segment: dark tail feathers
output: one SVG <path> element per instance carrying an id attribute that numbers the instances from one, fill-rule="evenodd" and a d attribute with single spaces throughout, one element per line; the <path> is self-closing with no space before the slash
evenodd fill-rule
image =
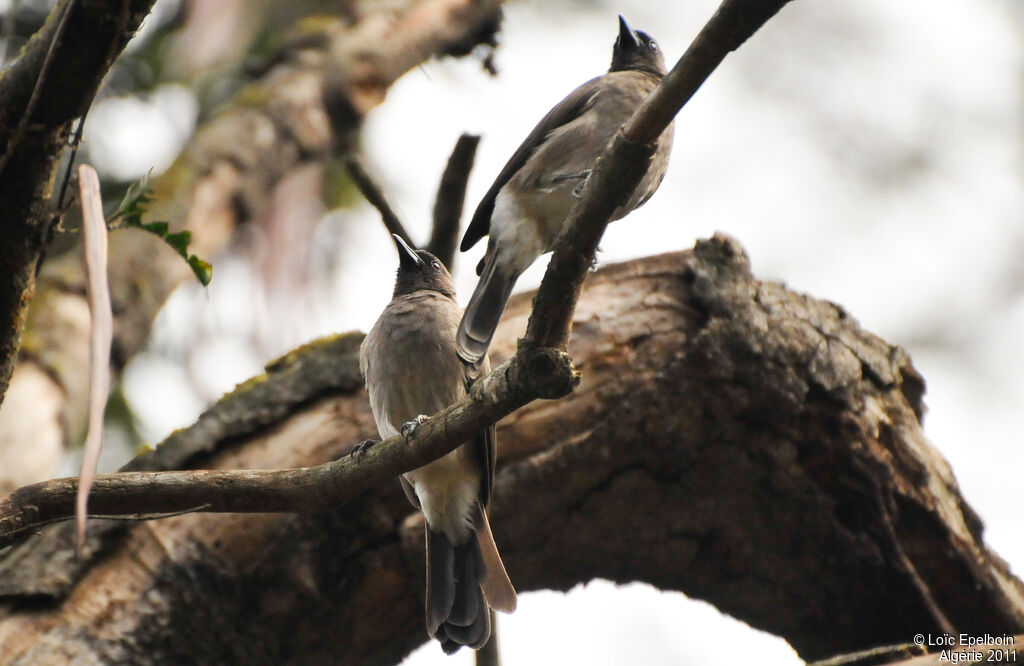
<path id="1" fill-rule="evenodd" d="M 492 252 L 484 265 L 481 277 L 471 297 L 459 326 L 456 341 L 458 355 L 468 363 L 475 364 L 485 355 L 518 276 L 510 274 L 498 267 L 498 263 L 495 259 L 497 252 Z"/>
<path id="2" fill-rule="evenodd" d="M 439 641 L 443 650 L 450 655 L 465 645 L 477 650 L 486 643 L 490 636 L 489 610 L 480 586 L 486 572 L 478 541 L 474 532 L 470 532 L 469 538 L 464 544 L 454 545 L 443 532 L 431 530 L 427 527 L 427 585 L 426 608 L 428 633 Z"/>

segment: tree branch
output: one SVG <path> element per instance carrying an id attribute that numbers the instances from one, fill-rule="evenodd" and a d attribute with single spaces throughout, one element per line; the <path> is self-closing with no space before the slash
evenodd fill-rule
<path id="1" fill-rule="evenodd" d="M 598 164 L 555 247 L 553 257 L 538 292 L 527 333 L 527 342 L 518 354 L 475 385 L 470 397 L 438 413 L 428 426 L 417 430 L 415 451 L 401 448 L 401 438 L 393 438 L 367 456 L 361 476 L 353 473 L 350 461 L 340 461 L 321 474 L 239 473 L 238 487 L 251 497 L 232 501 L 219 494 L 226 477 L 216 476 L 209 480 L 197 475 L 183 476 L 164 473 L 127 480 L 122 484 L 108 477 L 97 479 L 93 506 L 101 513 L 116 513 L 116 507 L 135 513 L 154 513 L 185 510 L 190 506 L 203 506 L 206 511 L 238 510 L 233 507 L 247 505 L 250 511 L 281 511 L 294 499 L 295 485 L 305 483 L 305 494 L 328 497 L 331 504 L 351 496 L 375 480 L 413 470 L 453 449 L 468 436 L 536 398 L 558 398 L 570 392 L 578 379 L 566 355 L 545 347 L 566 347 L 569 326 L 584 278 L 609 217 L 643 174 L 654 144 L 640 145 L 622 139 L 620 132 Z M 0 546 L 37 522 L 62 518 L 66 509 L 60 498 L 73 482 L 66 480 L 33 485 L 13 493 L 0 508 Z M 707 41 L 721 34 L 754 30 L 761 25 L 742 13 L 746 2 L 726 0 L 672 73 L 683 72 L 695 67 L 709 73 L 704 52 L 717 49 L 719 60 L 735 45 L 735 39 L 712 45 Z M 652 127 L 645 118 L 660 107 L 647 101 L 627 124 Z M 693 81 L 679 74 L 668 76 L 660 87 L 675 95 L 693 93 L 679 90 L 680 81 Z M 367 189 L 384 211 L 389 210 L 375 186 Z M 194 496 L 182 502 L 182 485 L 194 484 Z M 252 490 L 253 483 L 265 483 L 263 496 Z M 108 506 L 106 497 L 115 495 L 122 501 Z M 309 510 L 306 505 L 294 505 L 293 511 Z M 343 478 L 350 488 L 338 487 L 338 479 Z M 546 329 L 540 333 L 535 329 L 542 320 Z M 355 164 L 354 177 L 363 172 Z"/>
<path id="2" fill-rule="evenodd" d="M 555 403 L 536 401 L 503 419 L 492 516 L 496 540 L 518 589 L 567 589 L 597 576 L 617 582 L 642 581 L 704 600 L 758 628 L 784 637 L 807 660 L 910 641 L 915 633 L 942 631 L 917 586 L 921 582 L 958 632 L 1018 633 L 1024 621 L 1024 586 L 982 541 L 981 528 L 941 456 L 924 440 L 918 418 L 923 383 L 903 352 L 863 330 L 838 307 L 753 278 L 741 247 L 718 236 L 687 251 L 606 267 L 590 276 L 576 312 L 570 351 L 586 373 L 577 391 Z M 94 551 L 80 577 L 68 575 L 72 545 L 35 553 L 36 537 L 0 560 L 0 662 L 63 664 L 71 658 L 151 664 L 190 661 L 266 664 L 290 661 L 393 664 L 422 641 L 423 524 L 390 477 L 376 487 L 322 512 L 295 514 L 194 514 L 128 527 Z M 350 444 L 374 432 L 372 414 L 358 382 L 358 335 L 298 351 L 282 366 L 242 388 L 179 437 L 216 439 L 190 463 L 220 470 L 318 465 L 345 456 Z M 514 357 L 532 294 L 515 296 L 492 344 L 496 363 Z M 319 369 L 328 349 L 337 357 L 329 370 Z M 373 449 L 356 465 L 356 473 L 382 451 Z M 231 420 L 249 425 L 229 430 L 212 429 Z M 71 524 L 46 527 L 42 537 L 69 529 Z M 247 411 L 231 405 L 247 395 Z M 304 377 L 318 389 L 301 390 Z"/>
<path id="3" fill-rule="evenodd" d="M 480 136 L 463 133 L 459 138 L 448 161 L 440 182 L 433 212 L 433 222 L 431 236 L 426 249 L 439 258 L 446 267 L 452 269 L 455 257 L 468 180 L 475 158 L 476 151 L 480 140 Z"/>
<path id="4" fill-rule="evenodd" d="M 359 190 L 370 204 L 377 209 L 389 234 L 397 235 L 413 248 L 417 246 L 388 202 L 382 191 L 366 171 L 361 162 L 355 155 L 349 155 L 345 160 L 346 169 Z"/>
<path id="5" fill-rule="evenodd" d="M 398 435 L 374 446 L 356 459 L 347 457 L 315 467 L 292 470 L 267 470 L 124 472 L 96 476 L 88 501 L 93 513 L 112 515 L 167 513 L 188 511 L 258 513 L 324 511 L 354 497 L 367 488 L 384 484 L 404 472 L 416 469 L 446 454 L 484 428 L 538 397 L 560 397 L 570 392 L 576 380 L 567 355 L 541 351 L 510 359 L 475 386 L 470 396 L 441 411 L 419 427 L 408 441 Z M 20 488 L 0 501 L 0 548 L 11 544 L 20 533 L 73 515 L 78 478 L 66 478 L 41 482 Z"/>
<path id="6" fill-rule="evenodd" d="M 297 167 L 329 159 L 338 137 L 356 132 L 364 114 L 383 99 L 385 91 L 401 74 L 431 57 L 463 53 L 478 42 L 491 43 L 501 15 L 500 0 L 412 0 L 399 10 L 371 6 L 354 23 L 316 22 L 318 32 L 303 41 L 301 57 L 283 58 L 240 92 L 232 103 L 202 126 L 172 166 L 153 181 L 154 200 L 147 219 L 167 221 L 192 233 L 192 252 L 212 260 L 231 243 L 235 228 L 263 212 L 279 182 Z M 13 267 L 0 281 L 0 357 L 5 363 L 19 357 L 21 387 L 16 402 L 29 407 L 16 417 L 29 425 L 21 429 L 3 420 L 16 418 L 0 410 L 0 447 L 40 456 L 36 463 L 0 468 L 0 493 L 52 475 L 63 443 L 80 441 L 85 429 L 88 326 L 83 326 L 85 283 L 77 253 L 53 256 L 44 264 L 33 299 L 37 261 L 46 234 L 41 222 L 26 223 L 29 212 L 47 223 L 52 217 L 45 205 L 50 174 L 18 168 L 0 178 L 0 265 Z M 146 234 L 126 229 L 110 236 L 110 284 L 116 323 L 112 362 L 116 373 L 147 341 L 154 316 L 174 288 L 192 276 L 186 264 Z M 88 80 L 83 68 L 99 38 L 109 32 L 121 0 L 106 0 L 106 4 L 76 1 L 58 57 L 60 81 L 68 84 L 55 90 L 50 77 L 40 97 L 40 115 L 56 101 L 76 108 L 74 95 Z M 20 78 L 25 66 L 15 65 L 0 78 L 0 152 L 8 120 L 16 119 L 17 95 L 5 92 L 20 80 L 26 102 L 35 76 Z M 8 314 L 21 326 L 29 300 L 36 301 L 30 309 L 20 356 L 16 338 L 3 334 Z M 63 139 L 42 145 L 34 120 L 24 142 L 26 150 L 63 149 Z M 52 31 L 52 22 L 25 51 L 38 61 Z M 102 15 L 102 27 L 76 23 L 83 6 Z M 24 237 L 8 236 L 8 224 L 25 232 Z M 326 78 L 335 104 L 325 100 Z M 18 254 L 22 259 L 4 260 L 7 252 Z M 7 387 L 0 367 L 0 393 Z M 38 189 L 27 196 L 25 181 Z M 41 445 L 39 433 L 46 433 L 46 446 Z M 19 153 L 17 163 L 31 164 Z"/>
<path id="7" fill-rule="evenodd" d="M 111 63 L 111 54 L 119 53 L 148 12 L 153 0 L 99 0 L 92 2 L 64 0 L 53 9 L 43 28 L 30 39 L 16 61 L 0 75 L 0 99 L 4 100 L 0 115 L 0 202 L 0 263 L 5 269 L 0 284 L 0 404 L 4 399 L 15 366 L 28 308 L 35 290 L 35 277 L 56 217 L 50 205 L 51 185 L 72 121 L 86 111 Z"/>
<path id="8" fill-rule="evenodd" d="M 615 136 L 587 179 L 583 194 L 574 207 L 555 244 L 550 262 L 539 289 L 525 339 L 528 346 L 564 348 L 568 340 L 573 308 L 564 308 L 564 303 L 575 303 L 588 268 L 593 264 L 597 247 L 613 212 L 626 201 L 646 172 L 658 138 L 674 117 L 728 53 L 735 50 L 790 0 L 725 0 L 671 71 Z"/>

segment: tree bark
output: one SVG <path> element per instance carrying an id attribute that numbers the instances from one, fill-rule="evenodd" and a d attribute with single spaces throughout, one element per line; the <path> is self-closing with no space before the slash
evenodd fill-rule
<path id="1" fill-rule="evenodd" d="M 238 95 L 233 104 L 203 126 L 169 170 L 153 181 L 155 197 L 147 219 L 169 221 L 174 229 L 188 229 L 192 234 L 191 253 L 211 260 L 229 245 L 235 228 L 260 214 L 283 177 L 304 165 L 325 163 L 339 151 L 347 151 L 365 113 L 382 101 L 389 86 L 405 72 L 432 57 L 465 54 L 480 42 L 493 44 L 501 16 L 499 0 L 416 0 L 397 12 L 386 8 L 368 11 L 353 25 L 327 20 Z M 26 455 L 34 464 L 0 468 L 0 494 L 51 475 L 65 443 L 78 442 L 85 432 L 89 319 L 79 254 L 69 252 L 44 264 L 20 354 L 18 377 L 26 380 L 10 386 L 19 404 L 31 406 L 27 411 L 0 410 L 0 458 Z M 147 340 L 154 317 L 172 290 L 192 275 L 180 257 L 149 234 L 126 228 L 110 235 L 110 293 L 115 313 L 114 372 L 122 368 Z M 23 433 L 46 432 L 45 447 Z M 33 293 L 19 289 L 26 307 Z M 4 228 L 4 211 L 0 211 L 0 241 Z M 0 372 L 0 397 L 6 387 Z M 24 270 L 35 276 L 34 262 Z M 12 363 L 18 347 L 9 350 Z M 13 420 L 26 425 L 14 429 Z"/>
<path id="2" fill-rule="evenodd" d="M 703 599 L 758 628 L 783 636 L 807 660 L 909 641 L 920 632 L 1020 633 L 1024 625 L 1024 586 L 983 542 L 981 522 L 962 498 L 947 463 L 925 440 L 920 429 L 924 383 L 903 351 L 864 331 L 841 308 L 753 278 L 741 247 L 720 236 L 687 251 L 607 267 L 589 278 L 575 314 L 569 351 L 583 375 L 579 389 L 562 401 L 533 403 L 499 423 L 499 468 L 491 521 L 511 577 L 518 590 L 566 589 L 595 577 L 648 583 Z M 74 659 L 138 663 L 394 663 L 426 639 L 422 619 L 423 525 L 394 482 L 326 514 L 193 514 L 99 531 L 80 570 L 70 566 L 70 525 L 50 526 L 0 561 L 0 664 L 67 663 Z M 194 425 L 135 465 L 143 467 L 266 468 L 317 464 L 345 454 L 353 443 L 375 434 L 356 366 L 356 337 L 343 337 L 293 354 L 216 405 Z M 492 349 L 495 364 L 511 354 L 529 316 L 530 294 L 512 299 Z"/>
<path id="3" fill-rule="evenodd" d="M 50 201 L 54 175 L 69 136 L 72 122 L 86 111 L 108 69 L 148 12 L 153 0 L 98 0 L 91 2 L 65 0 L 55 7 L 42 29 L 28 41 L 16 62 L 0 74 L 0 193 L 0 260 L 4 272 L 0 282 L 0 404 L 6 393 L 14 369 L 29 304 L 35 291 L 35 276 L 59 216 Z"/>

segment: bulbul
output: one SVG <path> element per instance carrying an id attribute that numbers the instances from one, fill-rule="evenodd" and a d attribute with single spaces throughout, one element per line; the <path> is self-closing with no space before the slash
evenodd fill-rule
<path id="1" fill-rule="evenodd" d="M 666 72 L 663 56 L 656 42 L 646 33 L 633 30 L 620 15 L 619 30 L 608 72 L 581 85 L 547 113 L 510 158 L 479 204 L 459 247 L 464 252 L 489 233 L 486 254 L 477 269 L 480 278 L 459 327 L 457 341 L 459 356 L 471 363 L 483 358 L 516 281 L 537 257 L 549 251 L 594 165 L 617 130 L 656 87 Z M 647 172 L 626 203 L 614 212 L 612 220 L 619 219 L 647 201 L 660 185 L 666 170 L 674 131 L 670 124 L 661 136 Z"/>
<path id="2" fill-rule="evenodd" d="M 491 426 L 443 457 L 399 478 L 411 503 L 422 510 L 426 520 L 426 622 L 428 634 L 439 641 L 445 653 L 453 653 L 462 647 L 481 648 L 490 636 L 489 608 L 511 613 L 516 607 L 516 594 L 508 578 L 491 533 L 487 513 L 495 469 L 495 427 Z M 460 314 L 451 276 L 441 262 L 427 251 L 415 251 L 395 235 L 400 257 L 393 296 L 360 347 L 360 363 L 376 424 L 381 438 L 393 437 L 426 414 L 432 414 L 464 397 L 472 381 L 490 370 L 486 356 L 469 365 L 456 354 L 455 340 Z"/>

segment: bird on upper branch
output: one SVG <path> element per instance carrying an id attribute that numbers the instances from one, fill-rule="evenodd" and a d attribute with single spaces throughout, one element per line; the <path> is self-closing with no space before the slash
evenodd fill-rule
<path id="1" fill-rule="evenodd" d="M 542 254 L 550 250 L 596 162 L 616 132 L 660 82 L 666 72 L 663 56 L 656 42 L 647 33 L 635 31 L 619 15 L 619 31 L 608 72 L 581 85 L 548 112 L 509 159 L 477 207 L 459 248 L 465 252 L 488 234 L 487 250 L 477 269 L 480 279 L 458 327 L 457 346 L 459 357 L 474 364 L 484 356 L 517 278 Z M 656 191 L 666 172 L 674 128 L 670 123 L 660 137 L 648 170 L 625 204 L 613 213 L 612 220 L 620 219 L 647 201 Z"/>

